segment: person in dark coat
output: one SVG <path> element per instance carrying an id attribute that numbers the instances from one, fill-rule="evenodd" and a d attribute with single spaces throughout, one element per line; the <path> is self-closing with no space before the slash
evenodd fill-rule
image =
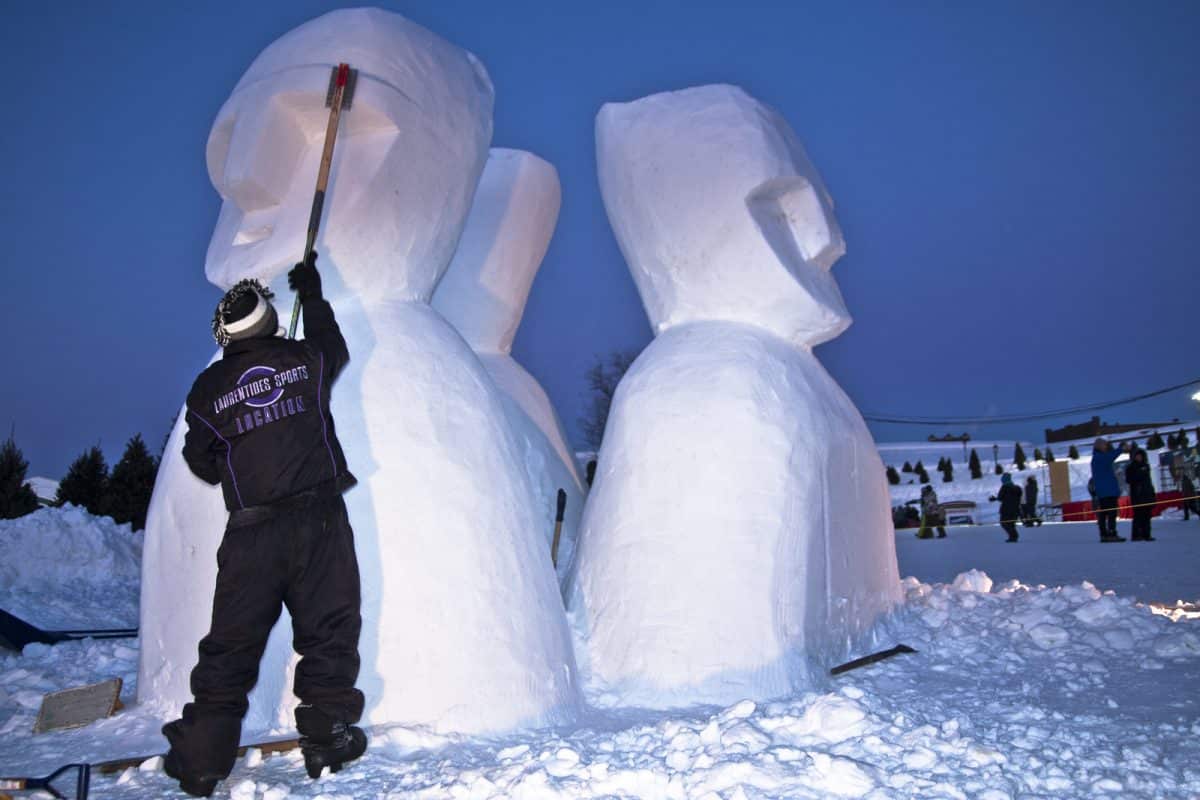
<path id="1" fill-rule="evenodd" d="M 1024 490 L 1024 501 L 1022 511 L 1022 522 L 1027 527 L 1031 527 L 1035 525 L 1040 526 L 1043 522 L 1037 514 L 1037 502 L 1039 490 L 1038 483 L 1035 477 L 1031 475 L 1027 479 Z"/>
<path id="2" fill-rule="evenodd" d="M 353 535 L 341 493 L 355 483 L 338 441 L 330 408 L 330 387 L 350 357 L 330 304 L 323 298 L 314 256 L 287 275 L 302 304 L 306 339 L 294 340 L 277 336 L 278 321 L 269 290 L 251 278 L 237 283 L 222 299 L 213 320 L 213 335 L 225 351 L 196 380 L 186 402 L 188 429 L 182 451 L 190 469 L 203 481 L 221 485 L 229 517 L 220 549 L 210 631 L 199 643 L 199 659 L 190 676 L 194 700 L 184 706 L 181 717 L 162 728 L 170 745 L 163 768 L 189 794 L 208 797 L 234 766 L 242 721 L 270 631 L 286 604 L 293 620 L 293 646 L 300 656 L 293 685 L 300 702 L 295 714 L 306 770 L 315 779 L 327 765 L 334 770 L 365 752 L 366 736 L 354 723 L 363 713 L 364 695 L 354 686 L 359 672 L 360 582 Z"/>
<path id="3" fill-rule="evenodd" d="M 1008 535 L 1007 542 L 1014 543 L 1019 540 L 1016 523 L 1021 518 L 1022 490 L 1012 482 L 1011 474 L 1005 473 L 1001 476 L 1001 487 L 998 494 L 990 497 L 991 502 L 1000 502 L 1000 525 Z"/>
<path id="4" fill-rule="evenodd" d="M 1181 489 L 1183 496 L 1182 502 L 1185 522 L 1189 519 L 1191 513 L 1195 513 L 1200 520 L 1200 500 L 1196 496 L 1196 489 L 1195 484 L 1191 476 L 1190 466 L 1185 468 L 1181 480 Z"/>
<path id="5" fill-rule="evenodd" d="M 1133 451 L 1125 473 L 1133 509 L 1133 522 L 1131 536 L 1131 541 L 1154 541 L 1151 531 L 1151 524 L 1156 496 L 1156 492 L 1152 481 L 1151 470 L 1144 450 L 1138 449 Z"/>
<path id="6" fill-rule="evenodd" d="M 1096 491 L 1098 505 L 1097 518 L 1101 542 L 1122 542 L 1126 540 L 1117 534 L 1118 501 L 1121 493 L 1114 466 L 1116 460 L 1126 448 L 1125 444 L 1119 449 L 1114 448 L 1103 438 L 1098 438 L 1095 443 L 1091 462 L 1092 482 Z"/>

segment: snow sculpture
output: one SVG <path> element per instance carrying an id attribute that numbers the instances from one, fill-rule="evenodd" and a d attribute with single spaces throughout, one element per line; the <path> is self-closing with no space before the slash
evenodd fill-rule
<path id="1" fill-rule="evenodd" d="M 560 580 L 566 580 L 585 494 L 565 432 L 554 407 L 540 384 L 509 354 L 532 284 L 552 237 L 562 199 L 556 168 L 532 153 L 495 147 L 490 151 L 458 249 L 436 291 L 431 305 L 457 329 L 478 356 L 506 400 L 510 418 L 523 445 L 525 469 L 538 489 L 539 530 L 545 533 L 547 549 L 552 543 L 558 489 L 566 491 L 567 500 L 557 562 Z"/>
<path id="2" fill-rule="evenodd" d="M 885 471 L 862 417 L 810 350 L 841 332 L 851 322 L 829 269 L 845 250 L 829 196 L 796 137 L 778 114 L 735 87 L 718 84 L 603 106 L 596 122 L 599 178 L 606 211 L 657 336 L 623 378 L 616 393 L 580 532 L 571 608 L 586 641 L 592 681 L 618 702 L 658 707 L 776 696 L 810 685 L 900 597 Z"/>
<path id="3" fill-rule="evenodd" d="M 373 9 L 333 11 L 286 34 L 256 58 L 216 117 L 207 146 L 209 173 L 224 202 L 208 253 L 205 275 L 221 289 L 249 275 L 271 281 L 284 319 L 292 301 L 284 273 L 301 253 L 327 113 L 322 106 L 331 66 L 345 60 L 360 71 L 353 106 L 343 117 L 318 246 L 325 296 L 332 302 L 353 358 L 333 390 L 333 412 L 351 469 L 360 483 L 345 496 L 356 536 L 363 587 L 362 669 L 358 684 L 367 697 L 365 724 L 400 722 L 462 732 L 483 732 L 570 719 L 578 702 L 571 645 L 564 613 L 521 443 L 506 419 L 506 401 L 465 341 L 427 304 L 457 245 L 487 155 L 493 98 L 490 78 L 475 57 L 395 14 Z M 219 491 L 191 477 L 180 455 L 182 432 L 178 424 L 170 439 L 150 512 L 144 562 L 139 698 L 173 713 L 189 698 L 188 677 L 208 623 L 217 549 L 225 518 Z M 243 732 L 291 729 L 294 700 L 284 671 L 292 655 L 286 610 L 269 643 Z"/>

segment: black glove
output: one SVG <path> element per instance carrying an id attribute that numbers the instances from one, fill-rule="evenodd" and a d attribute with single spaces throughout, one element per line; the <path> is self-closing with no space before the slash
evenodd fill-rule
<path id="1" fill-rule="evenodd" d="M 315 265 L 317 254 L 314 250 L 305 262 L 297 263 L 288 274 L 288 287 L 297 293 L 301 301 L 311 298 L 321 299 L 322 295 L 321 281 L 319 273 Z"/>

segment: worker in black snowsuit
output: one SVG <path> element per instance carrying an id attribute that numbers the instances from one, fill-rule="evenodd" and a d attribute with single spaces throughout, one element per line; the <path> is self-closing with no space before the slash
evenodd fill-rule
<path id="1" fill-rule="evenodd" d="M 1133 517 L 1130 541 L 1154 541 L 1151 531 L 1151 521 L 1156 500 L 1156 492 L 1152 481 L 1151 470 L 1146 460 L 1145 450 L 1138 449 L 1133 451 L 1126 469 L 1126 481 L 1129 488 Z"/>
<path id="2" fill-rule="evenodd" d="M 295 673 L 294 690 L 301 702 L 295 714 L 307 771 L 315 779 L 326 765 L 336 770 L 365 751 L 366 737 L 354 724 L 363 712 L 364 697 L 354 686 L 359 672 L 360 584 L 352 531 L 341 493 L 355 483 L 337 438 L 330 408 L 330 386 L 350 357 L 330 304 L 323 298 L 314 256 L 288 273 L 289 285 L 298 293 L 304 313 L 305 340 L 276 337 L 278 321 L 269 290 L 254 280 L 242 280 L 223 297 L 213 320 L 214 336 L 225 352 L 197 378 L 186 403 L 188 430 L 182 452 L 191 470 L 205 482 L 221 485 L 230 517 L 217 556 L 218 567 L 210 631 L 199 644 L 199 660 L 190 677 L 194 701 L 184 706 L 181 718 L 162 728 L 171 746 L 163 767 L 190 795 L 208 796 L 233 767 L 249 691 L 255 684 L 267 638 L 285 604 L 293 620 L 294 647 L 301 657 Z"/>
<path id="3" fill-rule="evenodd" d="M 1006 542 L 1017 542 L 1019 538 L 1016 523 L 1021 517 L 1022 490 L 1012 482 L 1011 474 L 1005 473 L 1001 477 L 1002 484 L 998 494 L 988 498 L 993 502 L 1000 502 L 1000 524 L 1007 534 Z"/>
<path id="4" fill-rule="evenodd" d="M 1024 491 L 1024 499 L 1022 511 L 1022 521 L 1025 527 L 1041 526 L 1042 521 L 1037 512 L 1037 502 L 1039 491 L 1038 483 L 1035 477 L 1031 475 L 1026 480 Z"/>

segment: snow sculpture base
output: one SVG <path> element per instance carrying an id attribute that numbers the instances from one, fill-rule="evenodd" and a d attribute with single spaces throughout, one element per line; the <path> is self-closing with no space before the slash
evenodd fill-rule
<path id="1" fill-rule="evenodd" d="M 536 497 L 520 443 L 510 431 L 504 397 L 460 336 L 425 303 L 399 303 L 338 317 L 354 356 L 333 390 L 333 412 L 350 466 L 361 482 L 344 496 L 355 532 L 363 589 L 362 668 L 358 684 L 367 696 L 366 724 L 409 723 L 446 731 L 480 733 L 570 721 L 578 710 L 573 655 Z M 162 704 L 164 716 L 175 713 L 190 697 L 187 678 L 196 661 L 196 644 L 208 629 L 217 553 L 226 517 L 219 490 L 194 479 L 179 455 L 178 429 L 168 446 L 151 511 L 143 581 L 143 648 L 138 697 Z M 243 733 L 291 729 L 295 700 L 291 693 L 292 654 L 290 623 L 286 610 L 271 635 Z"/>
<path id="2" fill-rule="evenodd" d="M 885 472 L 860 414 L 812 354 L 760 329 L 735 323 L 713 322 L 677 326 L 659 335 L 628 371 L 616 394 L 580 534 L 579 570 L 573 587 L 572 610 L 586 640 L 591 680 L 618 703 L 660 707 L 778 696 L 808 686 L 867 632 L 874 619 L 900 598 Z"/>

